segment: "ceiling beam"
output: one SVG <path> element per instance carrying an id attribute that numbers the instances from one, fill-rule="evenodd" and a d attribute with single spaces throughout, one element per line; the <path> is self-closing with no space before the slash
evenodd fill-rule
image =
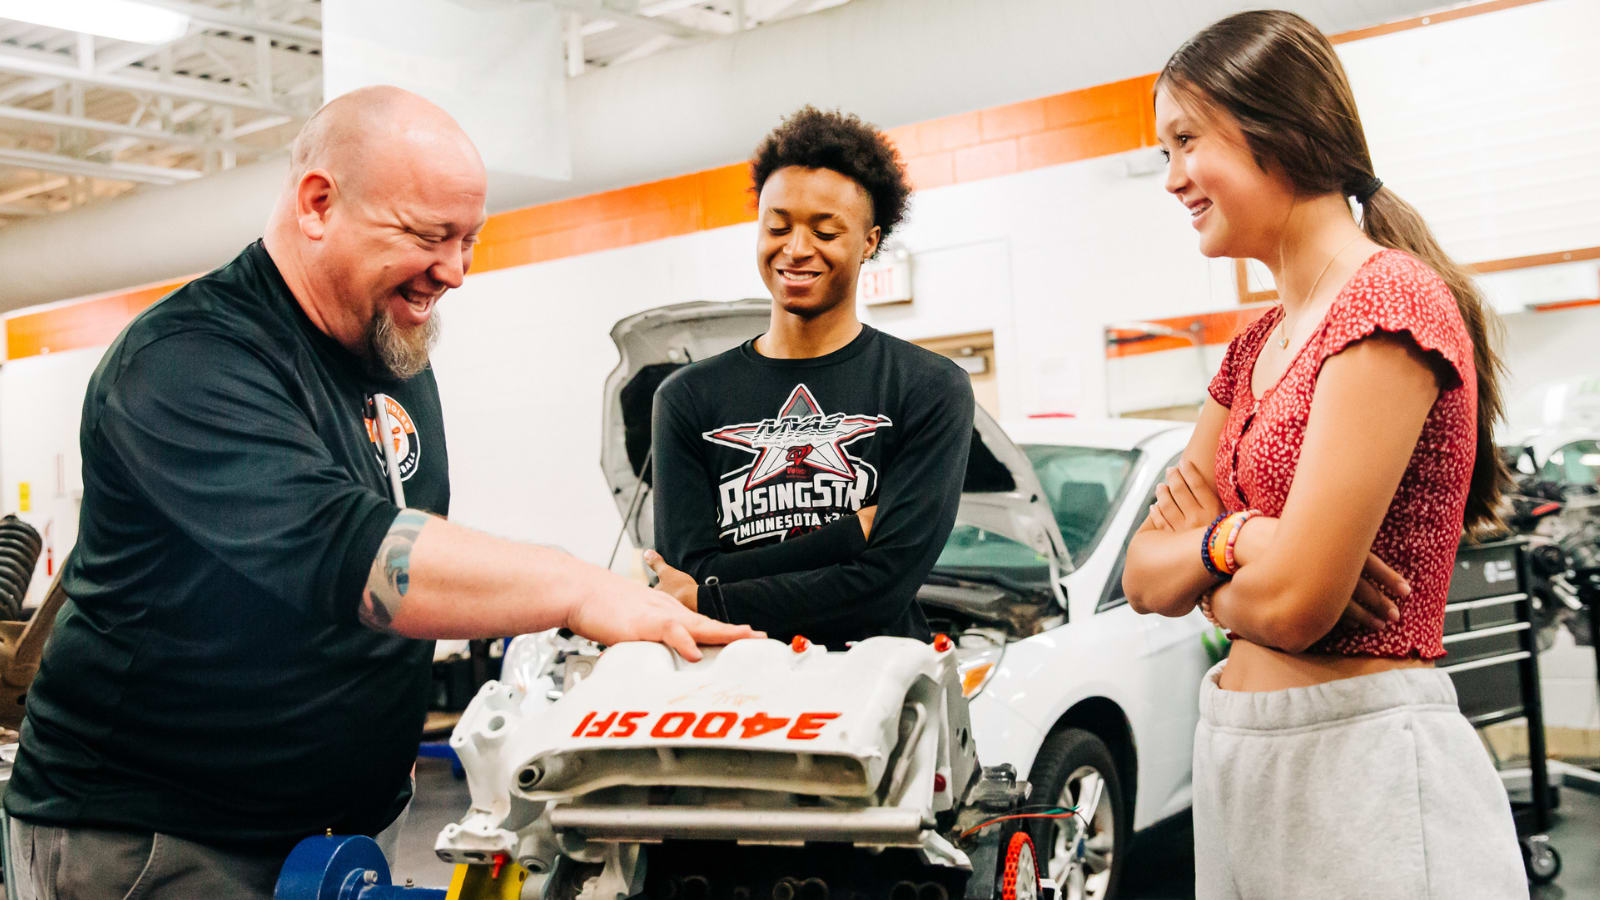
<path id="1" fill-rule="evenodd" d="M 239 125 L 226 132 L 227 137 L 240 137 L 288 124 L 295 121 L 295 117 L 285 116 L 268 116 Z"/>
<path id="2" fill-rule="evenodd" d="M 70 175 L 80 175 L 111 180 L 167 185 L 202 177 L 203 173 L 197 171 L 117 162 L 104 163 L 47 153 L 0 147 L 0 164 Z"/>
<path id="3" fill-rule="evenodd" d="M 806 11 L 816 0 L 794 0 L 794 2 L 788 3 L 764 17 L 764 22 L 774 22 L 799 15 Z"/>
<path id="4" fill-rule="evenodd" d="M 198 134 L 187 134 L 69 115 L 12 107 L 0 106 L 0 119 L 91 131 L 98 133 L 138 138 L 144 140 L 212 150 L 256 154 L 267 152 L 271 149 Z"/>
<path id="5" fill-rule="evenodd" d="M 141 143 L 148 142 L 136 137 L 116 137 L 74 155 L 90 160 L 103 154 L 109 154 L 113 157 Z M 162 129 L 170 130 L 212 108 L 202 102 L 189 102 L 182 107 L 161 113 Z M 218 115 L 232 110 L 213 110 Z"/>
<path id="6" fill-rule="evenodd" d="M 169 48 L 175 47 L 192 38 L 195 34 L 187 34 L 163 44 L 131 44 L 98 54 L 95 60 L 95 70 L 103 74 L 108 74 L 118 69 L 134 64 Z"/>
<path id="7" fill-rule="evenodd" d="M 672 44 L 676 39 L 669 35 L 659 34 L 645 39 L 623 53 L 608 60 L 607 65 L 614 65 L 623 64 L 652 54 L 659 51 Z"/>
<path id="8" fill-rule="evenodd" d="M 188 40 L 192 35 L 186 35 L 164 44 L 147 45 L 130 44 L 115 50 L 96 54 L 94 60 L 96 70 L 103 74 L 134 63 Z M 47 77 L 36 77 L 0 91 L 0 104 L 34 96 L 57 87 L 62 83 L 59 78 Z"/>
<path id="9" fill-rule="evenodd" d="M 294 111 L 260 98 L 251 93 L 236 93 L 217 89 L 195 79 L 171 77 L 159 80 L 133 77 L 110 73 L 79 71 L 76 67 L 42 59 L 37 55 L 26 55 L 0 52 L 0 72 L 59 79 L 63 81 L 139 93 L 146 93 L 243 109 L 249 109 L 281 114 L 293 114 Z"/>
<path id="10" fill-rule="evenodd" d="M 564 37 L 566 71 L 567 77 L 575 77 L 583 74 L 586 66 L 582 28 L 583 18 L 579 13 L 568 11 L 562 14 L 564 21 L 563 25 Z"/>
<path id="11" fill-rule="evenodd" d="M 558 8 L 579 12 L 590 18 L 612 21 L 621 26 L 644 29 L 682 39 L 696 39 L 720 37 L 720 33 L 692 27 L 666 18 L 624 13 L 579 0 L 552 0 Z"/>
<path id="12" fill-rule="evenodd" d="M 56 190 L 68 186 L 69 180 L 63 177 L 52 177 L 0 193 L 0 204 L 7 204 L 43 193 Z"/>
<path id="13" fill-rule="evenodd" d="M 141 0 L 146 4 L 186 14 L 196 23 L 214 28 L 253 33 L 295 43 L 321 46 L 322 36 L 319 29 L 302 26 L 179 0 Z"/>

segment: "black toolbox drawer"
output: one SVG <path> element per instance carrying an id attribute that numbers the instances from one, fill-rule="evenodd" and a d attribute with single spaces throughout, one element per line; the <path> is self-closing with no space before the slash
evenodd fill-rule
<path id="1" fill-rule="evenodd" d="M 1523 654 L 1518 653 L 1481 666 L 1467 666 L 1462 672 L 1445 669 L 1452 679 L 1458 695 L 1459 704 L 1463 714 L 1476 725 L 1486 720 L 1513 717 L 1523 712 L 1519 664 Z"/>
<path id="2" fill-rule="evenodd" d="M 1521 632 L 1528 626 L 1513 623 L 1509 626 L 1460 633 L 1446 636 L 1445 647 L 1447 654 L 1443 664 L 1447 667 L 1485 658 L 1514 654 L 1523 649 L 1524 636 Z"/>
<path id="3" fill-rule="evenodd" d="M 1519 604 L 1528 602 L 1517 594 L 1503 602 L 1498 603 L 1479 601 L 1480 605 L 1475 605 L 1465 611 L 1469 630 L 1477 630 L 1499 627 L 1522 621 L 1525 617 L 1519 609 Z"/>
<path id="4" fill-rule="evenodd" d="M 1448 594 L 1444 630 L 1445 658 L 1438 663 L 1454 681 L 1463 713 L 1476 724 L 1523 715 L 1522 664 L 1529 646 L 1529 602 L 1523 588 L 1522 540 L 1514 539 L 1481 544 L 1461 543 Z"/>
<path id="5" fill-rule="evenodd" d="M 1519 592 L 1520 586 L 1518 551 L 1522 544 L 1518 539 L 1478 544 L 1463 542 L 1460 546 L 1447 597 L 1448 602 L 1468 601 Z"/>

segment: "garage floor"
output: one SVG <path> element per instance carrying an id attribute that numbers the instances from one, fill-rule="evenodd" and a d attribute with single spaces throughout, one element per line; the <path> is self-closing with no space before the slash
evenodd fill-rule
<path id="1" fill-rule="evenodd" d="M 417 798 L 401 833 L 396 880 L 402 883 L 409 876 L 420 886 L 447 886 L 451 868 L 433 855 L 432 845 L 443 824 L 457 820 L 468 807 L 469 797 L 465 782 L 453 780 L 447 762 L 429 759 L 419 761 Z M 1563 790 L 1550 838 L 1563 860 L 1563 871 L 1554 884 L 1535 889 L 1531 900 L 1600 900 L 1600 798 L 1572 790 Z M 1188 900 L 1194 897 L 1193 878 L 1192 825 L 1187 814 L 1160 824 L 1139 837 L 1130 850 L 1122 896 L 1128 900 Z"/>

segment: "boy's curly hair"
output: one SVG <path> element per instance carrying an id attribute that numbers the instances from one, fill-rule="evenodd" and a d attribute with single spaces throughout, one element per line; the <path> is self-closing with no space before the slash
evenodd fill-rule
<path id="1" fill-rule="evenodd" d="M 807 105 L 784 119 L 757 147 L 751 161 L 752 181 L 757 196 L 773 172 L 785 167 L 822 168 L 837 172 L 857 182 L 870 197 L 872 209 L 872 223 L 881 229 L 879 248 L 905 216 L 911 191 L 899 155 L 891 143 L 870 124 L 862 122 L 856 115 L 833 111 L 823 111 Z"/>

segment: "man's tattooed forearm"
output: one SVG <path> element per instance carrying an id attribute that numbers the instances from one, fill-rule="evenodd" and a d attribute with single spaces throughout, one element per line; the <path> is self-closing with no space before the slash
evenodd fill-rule
<path id="1" fill-rule="evenodd" d="M 359 614 L 361 621 L 367 626 L 385 631 L 392 630 L 391 624 L 399 612 L 409 588 L 411 555 L 415 541 L 430 517 L 426 514 L 415 510 L 405 509 L 398 514 L 385 536 L 374 560 L 363 593 Z"/>

